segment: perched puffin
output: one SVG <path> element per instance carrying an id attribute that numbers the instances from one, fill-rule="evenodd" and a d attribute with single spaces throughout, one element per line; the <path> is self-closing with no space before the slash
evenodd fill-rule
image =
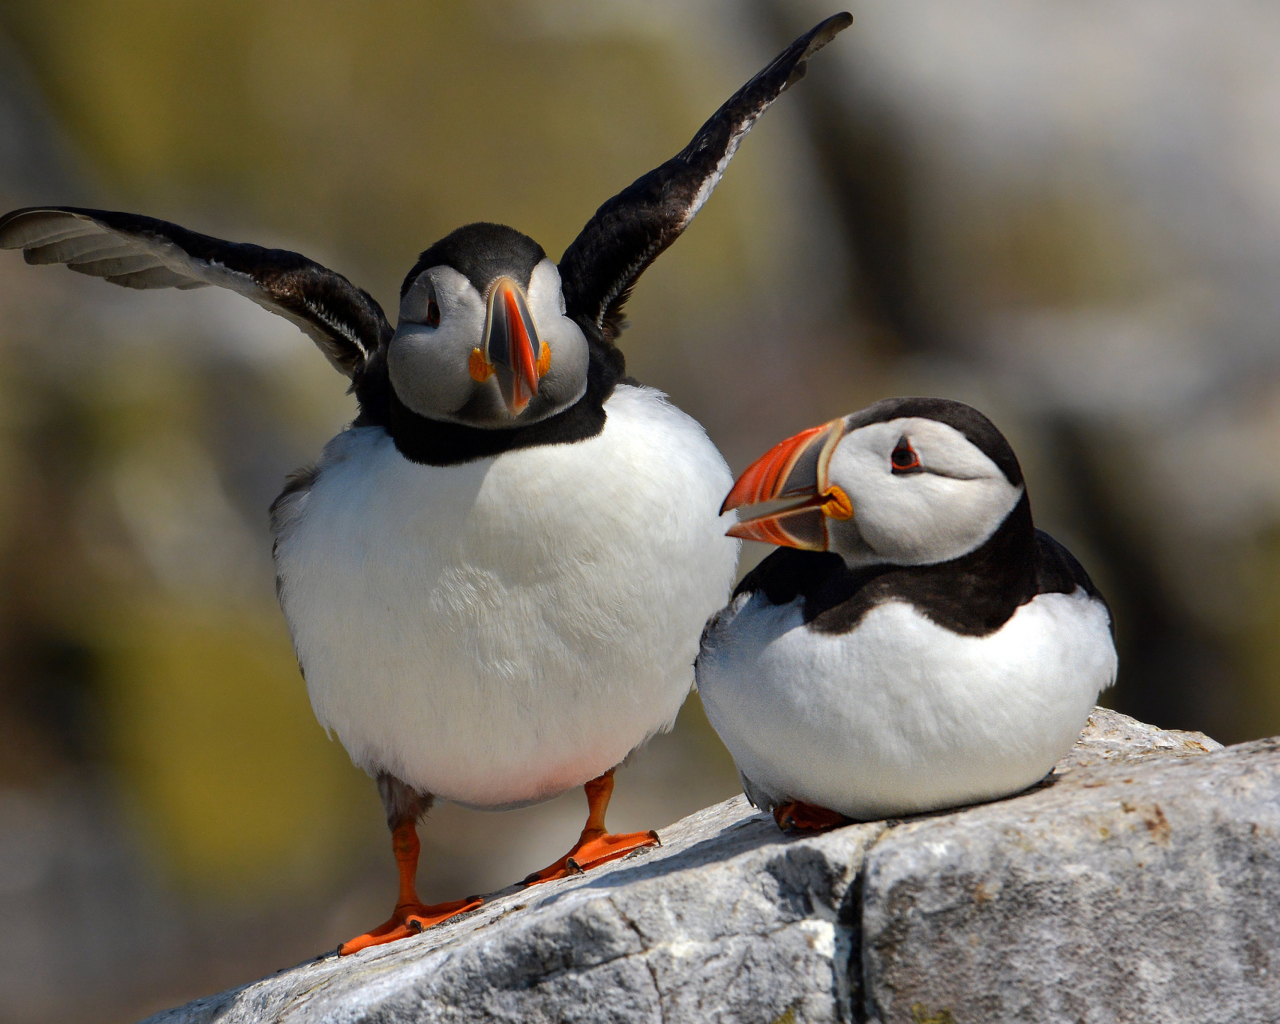
<path id="1" fill-rule="evenodd" d="M 673 721 L 691 686 L 700 629 L 731 587 L 739 549 L 716 507 L 733 477 L 701 427 L 659 393 L 624 376 L 624 358 L 615 346 L 624 304 L 642 271 L 680 235 L 712 192 L 745 134 L 780 93 L 804 74 L 806 60 L 853 20 L 841 13 L 800 37 L 720 108 L 682 151 L 602 205 L 556 265 L 534 240 L 509 227 L 481 222 L 458 229 L 425 250 L 402 284 L 398 327 L 393 330 L 377 302 L 342 276 L 296 253 L 231 243 L 138 215 L 71 208 L 29 208 L 0 217 L 0 247 L 22 249 L 28 263 L 57 263 L 132 288 L 226 287 L 295 322 L 350 381 L 360 409 L 352 425 L 329 442 L 316 466 L 293 475 L 272 508 L 278 592 L 316 716 L 378 782 L 400 872 L 400 897 L 389 921 L 340 947 L 343 954 L 400 938 L 479 905 L 479 898 L 426 907 L 416 898 L 417 823 L 436 797 L 489 810 L 520 806 L 584 785 L 590 806 L 587 825 L 568 855 L 525 881 L 542 881 L 593 866 L 658 841 L 654 832 L 610 836 L 604 824 L 616 764 Z"/>
<path id="2" fill-rule="evenodd" d="M 708 621 L 695 669 L 707 715 L 735 759 L 746 795 L 785 827 L 825 827 L 847 819 L 869 820 L 972 803 L 1012 794 L 1038 781 L 1073 744 L 1100 692 L 1114 682 L 1117 664 L 1109 606 L 1074 556 L 1035 526 L 1016 454 L 998 429 L 980 412 L 956 401 L 898 397 L 805 431 L 778 444 L 740 475 L 722 509 L 799 499 L 730 527 L 730 535 L 782 546 L 742 580 L 729 605 Z"/>

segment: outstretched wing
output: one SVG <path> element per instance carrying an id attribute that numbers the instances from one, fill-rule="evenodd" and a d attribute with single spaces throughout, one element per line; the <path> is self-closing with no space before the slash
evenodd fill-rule
<path id="1" fill-rule="evenodd" d="M 95 276 L 125 287 L 191 289 L 212 285 L 227 288 L 292 321 L 313 339 L 333 366 L 349 377 L 356 376 L 379 346 L 389 339 L 393 331 L 377 301 L 340 275 L 294 252 L 220 240 L 164 221 L 133 214 L 64 207 L 18 209 L 0 218 L 0 248 L 21 249 L 28 264 L 62 263 L 75 271 Z"/>
<path id="2" fill-rule="evenodd" d="M 564 253 L 559 266 L 568 314 L 592 323 L 611 342 L 622 327 L 622 308 L 641 273 L 682 233 L 715 188 L 743 138 L 780 93 L 804 75 L 808 58 L 853 22 L 848 12 L 830 17 L 795 41 L 735 94 L 702 127 L 682 151 L 603 204 Z"/>

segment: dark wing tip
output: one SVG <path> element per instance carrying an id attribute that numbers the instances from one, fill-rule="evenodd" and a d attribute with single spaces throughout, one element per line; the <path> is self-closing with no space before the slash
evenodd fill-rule
<path id="1" fill-rule="evenodd" d="M 808 45 L 803 56 L 806 58 L 816 52 L 828 43 L 840 32 L 852 25 L 854 20 L 850 12 L 840 12 L 826 19 L 813 28 L 807 35 L 808 39 Z"/>
<path id="2" fill-rule="evenodd" d="M 788 56 L 797 48 L 804 47 L 783 88 L 783 92 L 807 73 L 807 59 L 817 52 L 829 42 L 840 32 L 852 25 L 854 17 L 848 12 L 841 12 L 826 19 L 797 40 L 782 56 Z"/>

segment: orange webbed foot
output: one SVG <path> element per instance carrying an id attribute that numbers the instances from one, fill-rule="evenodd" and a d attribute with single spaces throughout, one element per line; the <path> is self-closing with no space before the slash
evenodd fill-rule
<path id="1" fill-rule="evenodd" d="M 830 830 L 851 823 L 850 819 L 832 810 L 798 801 L 791 801 L 774 808 L 772 813 L 778 827 L 784 831 L 820 832 Z"/>
<path id="2" fill-rule="evenodd" d="M 349 955 L 363 949 L 396 941 L 419 933 L 424 930 L 482 905 L 483 900 L 476 896 L 461 900 L 426 906 L 417 897 L 415 883 L 420 847 L 414 815 L 407 815 L 397 820 L 392 829 L 392 844 L 398 867 L 400 892 L 392 917 L 378 927 L 339 946 L 338 953 L 342 956 Z"/>
<path id="3" fill-rule="evenodd" d="M 661 845 L 656 831 L 621 834 L 609 834 L 605 826 L 605 817 L 614 784 L 612 768 L 602 775 L 584 785 L 589 810 L 588 819 L 579 839 L 567 855 L 543 870 L 528 875 L 524 880 L 525 885 L 538 884 L 581 872 L 624 856 L 633 850 Z"/>
<path id="4" fill-rule="evenodd" d="M 626 855 L 634 850 L 661 845 L 656 831 L 615 834 L 592 830 L 590 836 L 586 831 L 568 854 L 546 868 L 531 874 L 524 879 L 524 884 L 533 885 L 577 874 Z"/>
<path id="5" fill-rule="evenodd" d="M 482 905 L 483 901 L 479 896 L 466 899 L 433 905 L 426 905 L 419 902 L 404 903 L 397 905 L 391 918 L 376 928 L 339 945 L 338 951 L 340 956 L 345 956 L 370 947 L 384 944 L 418 934 L 424 930 Z"/>

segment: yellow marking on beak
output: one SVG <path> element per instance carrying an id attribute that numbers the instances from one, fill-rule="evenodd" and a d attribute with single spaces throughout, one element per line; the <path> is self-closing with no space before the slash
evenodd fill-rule
<path id="1" fill-rule="evenodd" d="M 486 358 L 483 352 L 478 347 L 473 349 L 469 359 L 469 369 L 470 375 L 476 382 L 484 382 L 495 373 L 495 368 Z"/>
<path id="2" fill-rule="evenodd" d="M 536 366 L 537 375 L 540 378 L 546 375 L 550 368 L 551 356 L 549 346 L 543 341 L 541 345 L 541 351 Z"/>
<path id="3" fill-rule="evenodd" d="M 833 484 L 825 493 L 826 500 L 822 506 L 824 512 L 828 517 L 842 521 L 852 518 L 854 511 L 851 500 L 843 489 Z"/>

